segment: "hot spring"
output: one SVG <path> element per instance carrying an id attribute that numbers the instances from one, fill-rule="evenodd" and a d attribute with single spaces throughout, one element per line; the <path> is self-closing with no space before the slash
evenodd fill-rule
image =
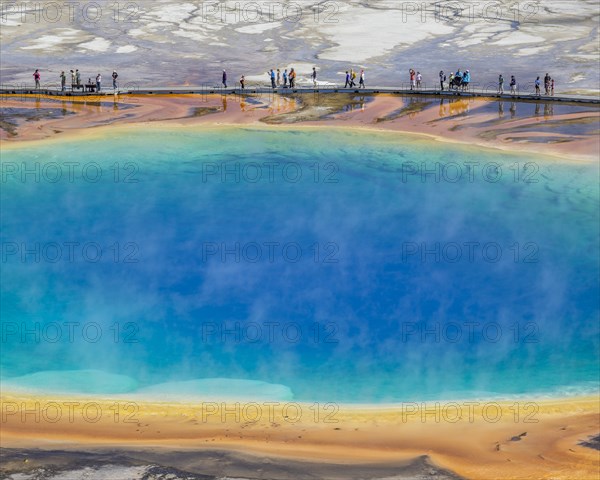
<path id="1" fill-rule="evenodd" d="M 2 151 L 2 225 L 1 362 L 3 388 L 42 392 L 174 398 L 239 398 L 375 404 L 425 400 L 575 395 L 598 392 L 599 346 L 599 200 L 598 165 L 454 145 L 397 134 L 347 130 L 228 128 L 120 129 L 78 139 L 31 143 Z"/>

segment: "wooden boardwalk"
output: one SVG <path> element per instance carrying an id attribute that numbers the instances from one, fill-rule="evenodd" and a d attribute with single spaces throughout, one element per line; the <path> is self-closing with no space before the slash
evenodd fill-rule
<path id="1" fill-rule="evenodd" d="M 269 87 L 249 87 L 245 89 L 201 86 L 169 87 L 125 87 L 115 91 L 111 88 L 105 88 L 100 92 L 62 91 L 56 88 L 46 88 L 36 89 L 29 87 L 14 87 L 6 86 L 0 86 L 0 95 L 5 96 L 17 95 L 30 96 L 37 96 L 41 95 L 71 98 L 88 97 L 113 97 L 116 93 L 124 95 L 182 95 L 186 94 L 197 95 L 264 95 L 333 94 L 337 93 L 344 94 L 374 95 L 379 94 L 385 94 L 418 97 L 416 96 L 446 98 L 485 98 L 515 101 L 554 102 L 562 102 L 586 104 L 600 104 L 600 94 L 596 96 L 566 95 L 561 94 L 553 96 L 538 96 L 529 92 L 512 95 L 508 93 L 498 94 L 490 89 L 472 89 L 465 91 L 441 91 L 437 89 L 428 89 L 412 90 L 405 88 L 382 87 L 358 88 L 346 88 L 327 86 L 315 88 L 307 87 L 284 88 L 280 87 L 273 89 Z"/>

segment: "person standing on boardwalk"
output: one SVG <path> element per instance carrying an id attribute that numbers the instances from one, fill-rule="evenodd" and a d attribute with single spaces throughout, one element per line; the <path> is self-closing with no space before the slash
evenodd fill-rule
<path id="1" fill-rule="evenodd" d="M 535 82 L 535 92 L 536 96 L 541 96 L 540 88 L 541 84 L 540 77 L 538 76 Z"/>
<path id="2" fill-rule="evenodd" d="M 283 74 L 284 88 L 287 88 L 288 86 L 288 71 L 289 70 L 285 69 Z"/>
<path id="3" fill-rule="evenodd" d="M 96 78 L 96 86 L 97 92 L 100 92 L 101 90 L 101 82 L 102 78 L 100 73 L 99 72 Z"/>
<path id="4" fill-rule="evenodd" d="M 274 90 L 276 87 L 276 75 L 274 70 L 272 68 L 269 73 L 268 71 L 268 75 L 270 76 L 271 81 L 271 85 Z"/>
<path id="5" fill-rule="evenodd" d="M 118 89 L 118 86 L 117 81 L 118 75 L 115 69 L 112 74 L 113 85 L 113 89 L 116 90 Z"/>
<path id="6" fill-rule="evenodd" d="M 243 74 L 240 79 L 240 85 L 242 90 L 246 89 L 245 88 L 245 77 Z"/>
<path id="7" fill-rule="evenodd" d="M 550 84 L 551 90 L 551 95 L 554 96 L 555 81 L 553 77 L 551 80 L 551 86 Z"/>
<path id="8" fill-rule="evenodd" d="M 511 76 L 510 87 L 510 92 L 513 96 L 514 95 L 517 93 L 516 85 L 517 85 L 515 76 L 513 75 Z"/>
<path id="9" fill-rule="evenodd" d="M 75 81 L 77 86 L 79 87 L 81 84 L 81 75 L 78 69 L 76 69 L 75 74 Z"/>
<path id="10" fill-rule="evenodd" d="M 223 70 L 222 75 L 222 84 L 224 88 L 227 88 L 227 74 L 226 70 Z"/>
<path id="11" fill-rule="evenodd" d="M 66 89 L 66 76 L 64 71 L 62 71 L 60 75 L 61 85 L 61 91 L 65 91 Z"/>
<path id="12" fill-rule="evenodd" d="M 458 91 L 459 88 L 462 84 L 463 78 L 463 74 L 459 68 L 455 73 L 454 80 L 454 85 L 456 90 Z"/>
<path id="13" fill-rule="evenodd" d="M 446 76 L 443 70 L 442 69 L 439 73 L 440 87 L 441 91 L 444 91 L 444 83 L 446 80 Z"/>
<path id="14" fill-rule="evenodd" d="M 349 87 L 351 83 L 350 78 L 350 74 L 347 70 L 346 72 L 345 83 L 345 87 L 343 88 L 347 88 Z"/>
<path id="15" fill-rule="evenodd" d="M 293 67 L 290 69 L 289 78 L 290 88 L 295 88 L 296 82 L 296 73 Z"/>
<path id="16" fill-rule="evenodd" d="M 355 87 L 356 85 L 355 81 L 356 77 L 356 74 L 354 70 L 352 69 L 351 68 L 350 75 L 350 87 Z"/>
<path id="17" fill-rule="evenodd" d="M 360 75 L 359 84 L 360 88 L 366 88 L 365 83 L 365 74 L 364 69 L 362 69 Z"/>
<path id="18" fill-rule="evenodd" d="M 418 73 L 417 71 L 416 78 L 416 85 L 419 90 L 421 88 L 422 76 L 419 71 Z"/>
<path id="19" fill-rule="evenodd" d="M 410 86 L 410 90 L 412 90 L 415 88 L 416 84 L 415 78 L 416 74 L 414 70 L 412 68 L 410 69 L 409 70 Z"/>
<path id="20" fill-rule="evenodd" d="M 468 70 L 466 70 L 464 74 L 462 82 L 462 86 L 463 90 L 468 90 L 468 87 L 470 83 L 471 79 L 470 71 Z"/>
<path id="21" fill-rule="evenodd" d="M 74 70 L 71 69 L 70 71 L 71 77 L 71 83 L 73 87 L 76 83 L 76 78 Z"/>
<path id="22" fill-rule="evenodd" d="M 498 94 L 502 94 L 504 93 L 504 89 L 503 85 L 504 83 L 504 79 L 502 74 L 499 75 L 498 84 Z"/>
<path id="23" fill-rule="evenodd" d="M 41 76 L 38 69 L 36 69 L 33 75 L 34 77 L 35 83 L 35 87 L 36 89 L 40 89 L 40 82 Z"/>
<path id="24" fill-rule="evenodd" d="M 550 84 L 551 78 L 547 72 L 544 78 L 545 94 L 545 95 L 549 95 L 550 91 Z"/>
<path id="25" fill-rule="evenodd" d="M 313 86 L 316 90 L 317 86 L 317 74 L 316 67 L 313 67 L 312 75 L 311 76 L 313 82 Z"/>
<path id="26" fill-rule="evenodd" d="M 281 84 L 281 75 L 279 67 L 277 70 L 276 83 L 276 84 L 278 88 Z"/>

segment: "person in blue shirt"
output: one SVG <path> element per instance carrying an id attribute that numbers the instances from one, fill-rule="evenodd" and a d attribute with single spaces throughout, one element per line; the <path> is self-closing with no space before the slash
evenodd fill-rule
<path id="1" fill-rule="evenodd" d="M 471 78 L 469 70 L 466 70 L 463 76 L 462 83 L 463 90 L 469 89 L 468 88 L 468 86 L 471 80 Z"/>

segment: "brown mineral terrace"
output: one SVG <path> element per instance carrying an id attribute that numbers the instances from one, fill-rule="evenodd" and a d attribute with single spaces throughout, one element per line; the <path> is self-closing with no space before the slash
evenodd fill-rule
<path id="1" fill-rule="evenodd" d="M 353 93 L 274 94 L 270 92 L 253 94 L 137 94 L 65 96 L 18 94 L 0 95 L 2 113 L 0 135 L 5 149 L 33 140 L 101 135 L 107 134 L 103 128 L 156 128 L 179 127 L 202 128 L 225 126 L 259 126 L 263 128 L 351 128 L 415 134 L 443 142 L 451 142 L 541 155 L 561 160 L 596 161 L 600 153 L 600 106 L 590 103 L 558 102 L 554 99 L 535 100 L 416 94 L 408 95 Z"/>

